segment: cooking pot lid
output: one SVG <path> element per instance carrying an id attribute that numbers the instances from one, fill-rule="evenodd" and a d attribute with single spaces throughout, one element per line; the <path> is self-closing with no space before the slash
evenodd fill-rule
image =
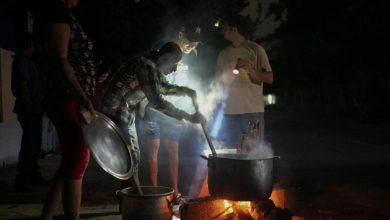
<path id="1" fill-rule="evenodd" d="M 107 172 L 116 178 L 124 180 L 130 178 L 133 174 L 133 168 L 132 170 L 133 163 L 129 147 L 128 140 L 126 140 L 119 129 L 112 120 L 105 116 L 104 114 L 97 112 L 98 117 L 89 123 L 83 125 L 83 132 L 85 140 L 90 150 L 92 155 L 99 165 Z"/>

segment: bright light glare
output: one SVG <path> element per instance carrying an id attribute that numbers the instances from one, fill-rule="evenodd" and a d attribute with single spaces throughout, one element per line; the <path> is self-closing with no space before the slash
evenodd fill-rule
<path id="1" fill-rule="evenodd" d="M 179 62 L 177 66 L 177 68 L 176 72 L 187 72 L 189 69 L 188 65 L 185 64 L 181 62 Z"/>
<path id="2" fill-rule="evenodd" d="M 265 104 L 267 105 L 271 105 L 276 104 L 276 96 L 272 94 L 267 94 L 269 95 L 265 95 Z"/>
<path id="3" fill-rule="evenodd" d="M 220 19 L 219 19 L 214 23 L 214 27 L 219 28 L 220 26 Z"/>
<path id="4" fill-rule="evenodd" d="M 239 70 L 237 69 L 233 69 L 233 74 L 237 75 L 238 73 L 239 75 Z"/>

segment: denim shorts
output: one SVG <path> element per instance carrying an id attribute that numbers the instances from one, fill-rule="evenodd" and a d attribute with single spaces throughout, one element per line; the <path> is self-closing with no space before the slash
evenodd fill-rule
<path id="1" fill-rule="evenodd" d="M 183 127 L 183 122 L 176 119 L 168 116 L 158 111 L 153 109 L 147 108 L 145 112 L 145 116 L 142 120 L 144 124 L 144 131 L 148 138 L 152 139 L 156 139 L 165 138 L 175 141 L 179 141 L 181 137 Z"/>
<path id="2" fill-rule="evenodd" d="M 258 113 L 251 113 L 231 115 L 224 115 L 222 126 L 221 130 L 219 134 L 219 138 L 223 143 L 225 148 L 229 148 L 232 149 L 237 148 L 243 134 L 245 134 L 247 130 L 249 122 L 252 121 L 260 121 L 260 136 L 263 141 L 264 139 L 264 115 L 263 111 Z"/>

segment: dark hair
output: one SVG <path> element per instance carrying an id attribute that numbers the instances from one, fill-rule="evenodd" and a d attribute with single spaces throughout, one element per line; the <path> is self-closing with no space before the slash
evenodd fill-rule
<path id="1" fill-rule="evenodd" d="M 249 35 L 251 33 L 252 29 L 251 21 L 250 18 L 242 16 L 243 15 L 228 15 L 223 18 L 222 17 L 221 24 L 223 26 L 228 26 L 237 28 L 239 33 L 245 36 Z"/>
<path id="2" fill-rule="evenodd" d="M 161 54 L 166 54 L 170 53 L 172 54 L 176 54 L 178 59 L 181 59 L 182 57 L 182 53 L 181 49 L 178 44 L 177 44 L 173 42 L 166 42 L 158 51 L 158 56 L 163 55 Z"/>

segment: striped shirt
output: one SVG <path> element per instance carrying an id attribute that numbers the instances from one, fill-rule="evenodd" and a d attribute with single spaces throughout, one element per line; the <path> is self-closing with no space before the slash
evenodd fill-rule
<path id="1" fill-rule="evenodd" d="M 162 95 L 181 94 L 181 87 L 176 85 L 170 84 L 166 81 L 164 76 L 158 69 L 153 61 L 142 56 L 136 58 L 130 62 L 117 73 L 106 92 L 101 109 L 103 113 L 116 117 L 126 123 L 129 121 L 129 117 L 132 111 L 135 111 L 136 105 L 146 98 L 149 102 L 149 106 L 159 110 L 172 117 L 179 119 L 188 118 L 189 114 L 177 108 L 172 104 L 164 99 Z"/>

